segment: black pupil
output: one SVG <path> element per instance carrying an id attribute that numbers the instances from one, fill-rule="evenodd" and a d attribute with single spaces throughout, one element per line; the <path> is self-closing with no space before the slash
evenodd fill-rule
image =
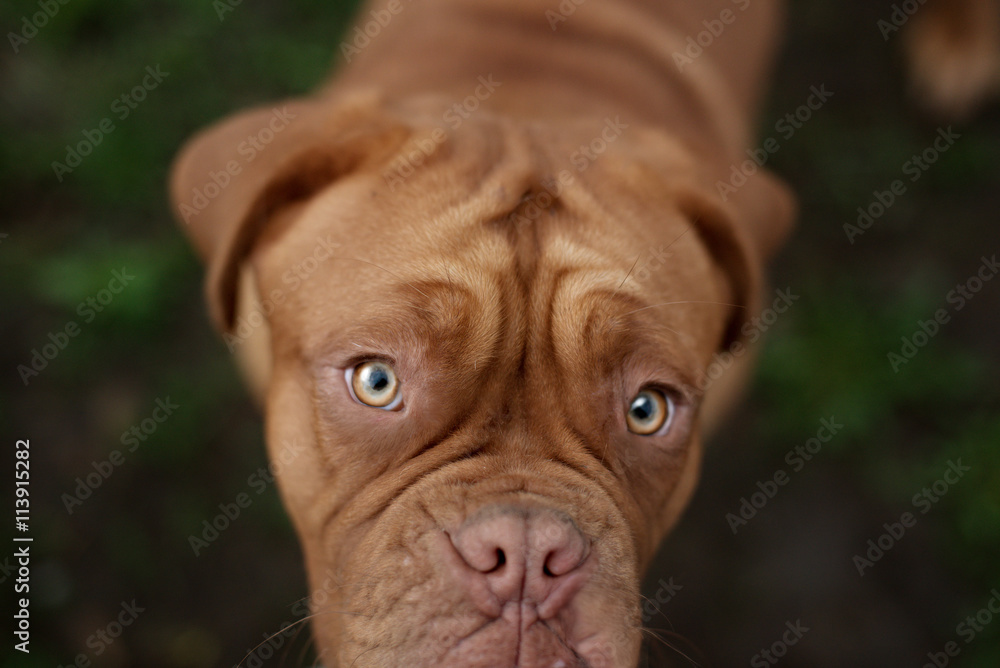
<path id="1" fill-rule="evenodd" d="M 652 416 L 654 409 L 654 403 L 648 395 L 641 395 L 634 400 L 631 408 L 633 416 L 637 419 L 643 421 L 647 420 Z"/>
<path id="2" fill-rule="evenodd" d="M 383 390 L 388 386 L 389 382 L 388 374 L 382 369 L 374 369 L 369 376 L 369 385 L 374 392 L 379 392 Z"/>

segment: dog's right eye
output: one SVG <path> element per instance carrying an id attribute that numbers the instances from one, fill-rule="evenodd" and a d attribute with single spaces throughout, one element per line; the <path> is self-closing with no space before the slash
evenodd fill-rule
<path id="1" fill-rule="evenodd" d="M 394 371 L 390 365 L 382 361 L 370 360 L 346 369 L 345 378 L 352 397 L 361 404 L 386 410 L 393 410 L 399 407 L 402 398 L 399 381 Z"/>
<path id="2" fill-rule="evenodd" d="M 651 435 L 668 429 L 672 421 L 674 410 L 674 403 L 670 396 L 655 388 L 647 388 L 638 393 L 630 404 L 626 416 L 626 421 L 629 431 L 639 435 Z"/>

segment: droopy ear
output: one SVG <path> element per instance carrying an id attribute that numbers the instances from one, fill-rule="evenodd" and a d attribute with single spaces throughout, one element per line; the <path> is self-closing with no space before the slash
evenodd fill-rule
<path id="1" fill-rule="evenodd" d="M 741 338 L 742 325 L 757 312 L 764 283 L 763 273 L 766 263 L 782 246 L 792 229 L 797 209 L 794 197 L 786 185 L 768 172 L 759 169 L 736 193 L 730 194 L 725 201 L 701 185 L 689 183 L 677 189 L 678 204 L 691 220 L 718 263 L 728 272 L 735 302 L 742 307 L 730 325 L 724 344 L 728 346 Z"/>
<path id="2" fill-rule="evenodd" d="M 704 188 L 692 182 L 682 182 L 671 188 L 675 204 L 685 216 L 717 265 L 728 278 L 730 297 L 734 306 L 719 349 L 725 349 L 741 338 L 741 330 L 744 323 L 752 316 L 759 304 L 763 262 L 758 253 L 751 233 L 740 224 L 733 209 L 723 205 Z"/>
<path id="3" fill-rule="evenodd" d="M 731 353 L 725 363 L 725 373 L 713 379 L 702 405 L 701 424 L 706 438 L 720 423 L 722 418 L 737 401 L 749 382 L 757 353 L 755 346 L 740 348 L 746 340 L 745 326 L 760 308 L 763 285 L 763 268 L 767 260 L 778 250 L 792 228 L 796 208 L 793 196 L 785 185 L 766 172 L 760 171 L 750 177 L 739 192 L 725 202 L 704 187 L 681 190 L 678 199 L 680 207 L 694 223 L 699 235 L 728 276 L 734 302 L 739 307 L 733 309 L 719 353 Z"/>
<path id="4" fill-rule="evenodd" d="M 240 270 L 261 232 L 279 209 L 306 199 L 341 176 L 388 160 L 411 133 L 409 126 L 383 108 L 375 94 L 364 93 L 347 100 L 317 99 L 293 100 L 240 113 L 202 131 L 186 145 L 173 165 L 170 187 L 174 211 L 208 268 L 207 295 L 213 319 L 220 330 L 228 333 L 234 324 L 240 281 Z"/>
<path id="5" fill-rule="evenodd" d="M 595 163 L 596 169 L 623 191 L 634 190 L 636 195 L 652 205 L 677 207 L 687 218 L 719 268 L 726 274 L 736 307 L 721 344 L 724 349 L 740 339 L 742 326 L 754 314 L 759 305 L 763 266 L 780 247 L 791 230 L 796 210 L 794 197 L 783 183 L 766 171 L 759 170 L 737 189 L 728 188 L 724 197 L 717 186 L 715 174 L 729 173 L 726 169 L 698 158 L 689 148 L 659 131 L 637 128 L 621 143 L 622 153 L 617 159 L 611 154 Z"/>
<path id="6" fill-rule="evenodd" d="M 795 198 L 790 189 L 785 183 L 767 171 L 760 169 L 754 174 L 748 177 L 745 184 L 727 197 L 738 219 L 739 225 L 746 231 L 748 239 L 761 262 L 767 262 L 784 244 L 793 229 L 798 207 Z"/>

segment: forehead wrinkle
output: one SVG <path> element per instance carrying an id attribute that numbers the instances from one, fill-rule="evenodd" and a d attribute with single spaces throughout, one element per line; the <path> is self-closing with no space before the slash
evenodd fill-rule
<path id="1" fill-rule="evenodd" d="M 552 337 L 556 355 L 569 361 L 579 356 L 581 344 L 589 348 L 592 342 L 586 335 L 594 323 L 602 320 L 600 311 L 604 309 L 607 321 L 613 314 L 645 306 L 637 286 L 622 280 L 623 276 L 618 266 L 611 264 L 607 258 L 590 249 L 562 240 L 561 245 L 565 248 L 555 250 L 577 260 L 563 270 L 562 280 L 553 286 L 554 293 L 551 300 L 553 310 L 552 327 Z M 620 309 L 612 306 L 621 305 Z M 603 329 L 599 326 L 596 331 Z"/>
<path id="2" fill-rule="evenodd" d="M 494 316 L 500 308 L 499 290 L 495 281 L 482 279 L 492 272 L 441 259 L 422 271 L 411 271 L 396 266 L 391 283 L 379 289 L 377 297 L 362 305 L 364 310 L 345 328 L 331 327 L 333 338 L 325 337 L 306 349 L 314 351 L 307 356 L 320 360 L 336 355 L 395 351 L 405 355 L 407 350 L 427 350 L 459 337 L 464 350 L 477 353 L 471 364 L 488 358 L 497 333 L 490 323 L 499 320 Z"/>
<path id="3" fill-rule="evenodd" d="M 403 328 L 412 322 L 428 348 L 435 350 L 449 365 L 460 364 L 482 369 L 497 357 L 497 350 L 503 335 L 502 330 L 506 321 L 501 290 L 494 275 L 490 272 L 456 263 L 443 274 L 414 281 L 409 287 L 401 286 L 405 296 L 405 312 L 400 319 Z"/>
<path id="4" fill-rule="evenodd" d="M 485 162 L 488 166 L 486 171 L 478 177 L 473 190 L 459 190 L 438 215 L 438 221 L 450 228 L 476 226 L 503 216 L 514 210 L 520 202 L 522 194 L 538 183 L 541 173 L 539 152 L 530 139 L 523 131 L 499 122 L 484 133 L 491 152 Z M 481 155 L 476 164 L 484 164 Z"/>
<path id="5" fill-rule="evenodd" d="M 645 309 L 649 305 L 636 285 L 622 284 L 618 274 L 590 269 L 567 273 L 554 287 L 552 329 L 553 352 L 561 366 L 571 368 L 575 365 L 591 372 L 604 372 L 626 365 L 628 360 L 641 356 L 647 358 L 653 367 L 660 368 L 688 384 L 694 384 L 697 371 L 677 364 L 675 360 L 694 359 L 691 351 L 695 342 L 683 331 L 676 331 L 663 324 L 655 309 Z"/>

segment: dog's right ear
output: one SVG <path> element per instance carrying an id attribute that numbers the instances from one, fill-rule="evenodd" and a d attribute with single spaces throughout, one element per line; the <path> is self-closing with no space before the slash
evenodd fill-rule
<path id="1" fill-rule="evenodd" d="M 903 42 L 909 74 L 911 93 L 927 112 L 939 120 L 960 122 L 968 119 L 986 102 L 1000 94 L 1000 0 L 930 0 L 903 27 Z M 882 20 L 884 36 L 888 40 L 894 26 Z M 894 11 L 903 13 L 894 5 Z"/>
<path id="2" fill-rule="evenodd" d="M 289 101 L 240 113 L 202 131 L 185 146 L 173 166 L 170 187 L 173 209 L 207 266 L 207 296 L 214 322 L 221 331 L 230 333 L 235 323 L 237 303 L 247 301 L 239 291 L 249 283 L 240 273 L 259 235 L 281 208 L 303 201 L 343 175 L 389 160 L 413 131 L 400 117 L 389 112 L 374 93 L 359 93 L 347 100 L 307 99 Z"/>

